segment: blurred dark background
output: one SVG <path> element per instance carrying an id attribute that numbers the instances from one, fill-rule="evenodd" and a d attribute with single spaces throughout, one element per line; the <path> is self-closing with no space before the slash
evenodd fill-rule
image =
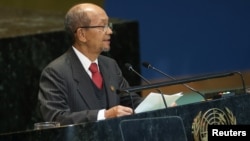
<path id="1" fill-rule="evenodd" d="M 6 2 L 6 6 L 1 5 L 0 13 L 0 69 L 0 100 L 1 104 L 0 111 L 1 118 L 0 123 L 1 126 L 0 133 L 12 132 L 33 129 L 34 123 L 43 121 L 39 113 L 37 105 L 37 97 L 40 73 L 45 66 L 52 60 L 59 56 L 71 46 L 69 38 L 64 31 L 63 23 L 64 15 L 73 3 L 78 3 L 75 1 L 61 3 L 61 1 L 53 2 L 50 1 L 46 4 L 41 1 L 40 2 L 26 1 L 26 3 L 20 2 L 11 4 Z M 110 20 L 113 24 L 113 29 L 114 33 L 111 40 L 111 50 L 107 53 L 102 54 L 114 58 L 124 73 L 124 75 L 132 86 L 136 85 L 140 85 L 141 81 L 135 74 L 129 72 L 124 65 L 127 62 L 131 62 L 136 70 L 140 71 L 139 62 L 140 62 L 139 43 L 139 25 L 137 21 L 133 20 L 126 20 L 111 18 Z M 102 6 L 102 1 L 96 1 L 97 4 Z"/>

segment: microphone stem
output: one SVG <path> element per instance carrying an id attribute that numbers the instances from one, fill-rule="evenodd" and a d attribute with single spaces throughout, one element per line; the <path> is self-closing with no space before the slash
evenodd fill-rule
<path id="1" fill-rule="evenodd" d="M 188 88 L 192 91 L 199 94 L 201 97 L 202 95 L 202 97 L 206 102 L 207 100 L 204 95 L 200 92 L 198 91 L 186 84 L 182 84 Z M 156 68 L 151 66 L 151 68 L 155 70 L 168 77 L 172 79 L 173 80 L 177 80 L 175 78 L 167 74 Z"/>
<path id="2" fill-rule="evenodd" d="M 146 82 L 149 84 L 151 83 L 148 81 L 148 80 L 138 73 L 136 73 L 138 72 L 133 69 L 130 69 L 139 76 Z"/>
<path id="3" fill-rule="evenodd" d="M 168 77 L 172 79 L 173 80 L 177 80 L 175 78 L 167 74 L 156 68 L 151 66 L 151 68 L 155 70 Z"/>
<path id="4" fill-rule="evenodd" d="M 132 68 L 130 68 L 131 70 L 139 76 L 146 82 L 149 84 L 152 84 L 145 78 Z M 162 90 L 156 89 L 155 90 L 159 92 L 157 93 L 160 93 L 164 103 L 164 105 L 167 109 L 167 104 L 163 94 L 161 91 Z"/>

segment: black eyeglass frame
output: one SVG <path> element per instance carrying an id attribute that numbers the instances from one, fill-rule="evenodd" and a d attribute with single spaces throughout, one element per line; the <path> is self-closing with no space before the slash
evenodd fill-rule
<path id="1" fill-rule="evenodd" d="M 108 23 L 107 25 L 101 26 L 85 26 L 79 27 L 76 29 L 81 28 L 103 28 L 103 32 L 104 30 L 106 33 L 105 29 L 110 28 L 112 31 L 113 26 L 112 28 L 112 23 Z"/>

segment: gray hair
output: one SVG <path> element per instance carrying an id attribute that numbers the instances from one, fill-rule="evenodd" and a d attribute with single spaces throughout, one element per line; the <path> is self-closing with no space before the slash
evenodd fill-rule
<path id="1" fill-rule="evenodd" d="M 65 16 L 64 24 L 66 32 L 70 35 L 70 37 L 74 43 L 75 39 L 74 41 L 74 35 L 76 31 L 79 27 L 85 26 L 89 26 L 91 22 L 91 21 L 86 12 L 80 5 L 76 5 L 78 6 L 75 6 L 70 9 Z"/>

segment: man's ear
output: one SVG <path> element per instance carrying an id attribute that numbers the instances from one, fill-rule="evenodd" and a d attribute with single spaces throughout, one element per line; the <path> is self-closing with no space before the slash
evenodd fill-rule
<path id="1" fill-rule="evenodd" d="M 86 35 L 84 31 L 82 30 L 80 29 L 82 28 L 78 28 L 76 32 L 76 35 L 78 39 L 79 40 L 83 42 L 86 42 L 86 36 L 84 35 Z"/>

